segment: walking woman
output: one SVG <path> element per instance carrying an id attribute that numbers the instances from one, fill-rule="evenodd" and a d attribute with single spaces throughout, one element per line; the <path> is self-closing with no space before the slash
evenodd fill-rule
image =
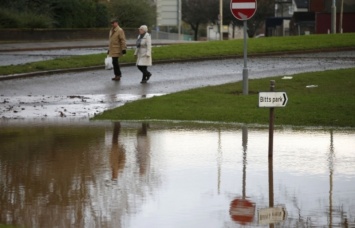
<path id="1" fill-rule="evenodd" d="M 136 64 L 138 68 L 142 73 L 143 74 L 142 78 L 141 83 L 145 83 L 148 81 L 152 74 L 148 71 L 148 66 L 152 66 L 151 45 L 151 37 L 149 33 L 148 32 L 148 28 L 146 25 L 142 25 L 139 29 L 139 34 L 138 38 L 136 42 L 136 49 L 134 55 L 135 55 L 137 60 Z"/>

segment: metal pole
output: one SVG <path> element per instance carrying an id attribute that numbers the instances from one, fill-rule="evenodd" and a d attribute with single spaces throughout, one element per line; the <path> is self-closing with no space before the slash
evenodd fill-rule
<path id="1" fill-rule="evenodd" d="M 178 40 L 181 40 L 181 26 L 182 22 L 181 24 L 182 14 L 182 9 L 181 0 L 178 0 Z"/>
<path id="2" fill-rule="evenodd" d="M 243 77 L 243 93 L 244 95 L 248 95 L 248 76 L 247 59 L 247 20 L 244 20 L 244 53 L 244 60 Z"/>
<path id="3" fill-rule="evenodd" d="M 223 40 L 223 0 L 220 0 L 220 7 L 219 5 L 220 9 L 220 40 Z"/>
<path id="4" fill-rule="evenodd" d="M 333 0 L 331 8 L 331 33 L 334 34 L 336 33 L 336 5 L 335 1 L 337 0 Z"/>
<path id="5" fill-rule="evenodd" d="M 269 147 L 268 154 L 269 158 L 272 158 L 273 156 L 273 145 L 274 127 L 274 108 L 270 108 L 269 121 Z M 271 80 L 270 83 L 270 91 L 273 92 L 275 88 L 275 80 Z"/>
<path id="6" fill-rule="evenodd" d="M 343 29 L 342 25 L 343 21 L 343 0 L 341 0 L 341 7 L 340 12 L 339 27 L 339 33 L 343 33 Z"/>

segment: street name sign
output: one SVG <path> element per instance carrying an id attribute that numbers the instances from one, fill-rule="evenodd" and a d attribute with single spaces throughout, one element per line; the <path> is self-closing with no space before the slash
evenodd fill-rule
<path id="1" fill-rule="evenodd" d="M 269 108 L 278 107 L 285 107 L 287 103 L 288 99 L 286 92 L 259 92 L 259 107 L 265 107 Z"/>
<path id="2" fill-rule="evenodd" d="M 257 8 L 257 4 L 256 0 L 231 0 L 230 5 L 230 9 L 234 17 L 239 20 L 247 20 L 254 16 L 255 13 Z"/>

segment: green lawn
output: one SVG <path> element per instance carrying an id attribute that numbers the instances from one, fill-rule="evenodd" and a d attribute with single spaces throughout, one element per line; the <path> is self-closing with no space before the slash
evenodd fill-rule
<path id="1" fill-rule="evenodd" d="M 258 108 L 258 91 L 269 91 L 270 80 L 276 80 L 276 90 L 288 92 L 289 102 L 285 108 L 275 108 L 276 117 L 275 124 L 282 125 L 309 126 L 324 126 L 355 127 L 355 69 L 349 69 L 310 73 L 296 74 L 292 80 L 282 80 L 280 76 L 265 79 L 249 80 L 249 95 L 242 95 L 242 82 L 196 89 L 129 103 L 121 107 L 105 112 L 92 119 L 129 120 L 171 120 L 194 121 L 210 121 L 267 124 L 269 108 Z M 355 33 L 280 37 L 271 37 L 255 39 L 248 39 L 248 55 L 257 55 L 296 52 L 349 49 L 355 49 Z M 208 58 L 210 59 L 243 56 L 243 39 L 239 40 L 215 41 L 171 45 L 153 48 L 153 60 L 155 64 L 161 61 L 185 61 Z M 0 75 L 60 69 L 65 69 L 94 66 L 103 66 L 106 53 L 71 57 L 13 66 L 0 66 Z M 133 50 L 129 50 L 126 56 L 120 59 L 120 63 L 134 63 Z M 306 88 L 307 85 L 319 85 L 315 88 Z"/>
<path id="2" fill-rule="evenodd" d="M 285 108 L 275 108 L 275 125 L 314 126 L 355 127 L 355 68 L 351 69 L 335 70 L 321 72 L 305 73 L 294 75 L 293 79 L 285 80 L 280 77 L 274 77 L 262 79 L 249 80 L 249 95 L 242 95 L 242 82 L 228 84 L 195 89 L 128 103 L 123 106 L 105 112 L 93 118 L 95 120 L 101 120 L 105 119 L 114 120 L 167 120 L 232 122 L 254 124 L 268 124 L 269 120 L 269 108 L 258 108 L 258 92 L 262 92 L 269 91 L 270 84 L 270 80 L 276 80 L 276 91 L 283 91 L 287 93 L 289 99 Z M 319 87 L 311 88 L 307 88 L 306 85 L 316 85 Z"/>
<path id="3" fill-rule="evenodd" d="M 269 54 L 284 52 L 330 50 L 335 50 L 343 48 L 355 48 L 355 33 L 346 33 L 344 34 L 315 35 L 303 36 L 271 37 L 263 38 L 254 38 L 248 39 L 248 55 Z M 216 41 L 200 42 L 198 43 L 194 42 L 190 43 L 156 47 L 153 48 L 153 62 L 156 63 L 160 61 L 170 61 L 187 60 L 205 58 L 215 58 L 239 56 L 243 56 L 243 39 L 237 40 Z M 20 65 L 0 66 L 0 75 L 7 75 L 40 71 L 77 68 L 83 67 L 98 66 L 104 67 L 104 60 L 106 53 L 96 54 L 63 58 L 24 64 Z M 125 56 L 119 59 L 121 63 L 134 63 L 135 59 L 133 55 L 133 50 L 129 50 Z"/>

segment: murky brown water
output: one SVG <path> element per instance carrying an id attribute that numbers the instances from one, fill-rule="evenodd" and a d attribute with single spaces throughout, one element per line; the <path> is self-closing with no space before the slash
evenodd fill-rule
<path id="1" fill-rule="evenodd" d="M 284 128 L 275 130 L 273 160 L 268 161 L 268 129 L 233 125 L 198 124 L 126 123 L 74 121 L 63 122 L 19 121 L 2 121 L 0 131 L 0 224 L 14 224 L 23 227 L 211 227 L 266 227 L 273 218 L 276 227 L 355 227 L 355 130 L 298 129 Z"/>

